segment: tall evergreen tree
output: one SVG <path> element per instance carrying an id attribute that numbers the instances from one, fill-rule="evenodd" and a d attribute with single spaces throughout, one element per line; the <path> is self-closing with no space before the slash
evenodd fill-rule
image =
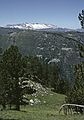
<path id="1" fill-rule="evenodd" d="M 73 87 L 69 93 L 67 95 L 66 102 L 78 104 L 84 104 L 84 62 L 83 62 L 79 64 L 74 66 L 75 68 L 74 69 L 75 73 L 74 71 L 75 75 L 75 79 Z M 84 46 L 79 46 L 80 50 L 80 57 L 83 58 L 84 58 Z"/>
<path id="2" fill-rule="evenodd" d="M 0 82 L 1 87 L 0 92 L 2 88 L 1 98 L 2 96 L 2 101 L 6 100 L 5 103 L 9 102 L 11 105 L 11 103 L 15 104 L 16 108 L 16 110 L 20 110 L 20 102 L 22 98 L 22 91 L 21 93 L 22 89 L 20 83 L 20 79 L 18 79 L 24 76 L 23 61 L 21 54 L 20 54 L 18 49 L 17 46 L 12 46 L 4 52 L 2 56 L 2 59 L 0 63 L 0 76 L 1 76 L 0 80 L 1 84 Z M 4 103 L 3 108 L 5 105 Z"/>
<path id="3" fill-rule="evenodd" d="M 50 63 L 49 66 L 49 79 L 51 86 L 54 90 L 56 92 L 58 92 L 60 79 L 60 74 L 58 66 L 56 63 Z"/>
<path id="4" fill-rule="evenodd" d="M 42 68 L 41 59 L 40 61 L 38 57 L 35 57 L 29 56 L 27 60 L 28 62 L 27 66 L 28 65 L 29 74 L 33 76 L 29 79 L 33 78 L 31 79 L 35 82 L 37 82 L 40 83 L 38 82 L 42 83 L 41 79 L 42 81 Z"/>

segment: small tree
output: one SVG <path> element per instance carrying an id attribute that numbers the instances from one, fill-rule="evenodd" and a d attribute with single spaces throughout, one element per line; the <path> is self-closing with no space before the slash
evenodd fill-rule
<path id="1" fill-rule="evenodd" d="M 84 104 L 84 63 L 80 63 L 82 64 L 75 65 L 75 79 L 73 88 L 71 89 L 67 95 L 66 102 L 77 104 Z"/>
<path id="2" fill-rule="evenodd" d="M 55 89 L 53 90 L 56 92 L 58 92 L 58 87 L 60 79 L 59 70 L 58 66 L 54 63 L 51 63 L 50 66 L 50 76 L 49 76 L 51 80 L 50 79 L 51 84 L 51 87 Z"/>

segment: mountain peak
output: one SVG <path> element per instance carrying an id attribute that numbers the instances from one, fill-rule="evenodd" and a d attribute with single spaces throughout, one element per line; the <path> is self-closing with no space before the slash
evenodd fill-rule
<path id="1" fill-rule="evenodd" d="M 53 28 L 51 29 L 56 29 L 58 27 L 55 25 L 51 24 L 37 23 L 29 23 L 25 22 L 27 23 L 15 24 L 9 24 L 5 27 L 9 28 L 13 28 L 26 29 L 36 30 L 43 29 L 48 29 Z"/>

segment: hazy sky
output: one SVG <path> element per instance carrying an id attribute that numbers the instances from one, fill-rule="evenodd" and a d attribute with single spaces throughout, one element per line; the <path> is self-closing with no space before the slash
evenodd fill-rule
<path id="1" fill-rule="evenodd" d="M 7 25 L 5 24 L 21 23 L 25 22 L 38 23 L 47 23 L 54 24 L 60 27 L 75 28 L 80 28 L 80 24 L 78 19 L 78 15 L 81 10 L 84 9 L 84 0 L 0 0 L 0 26 Z"/>

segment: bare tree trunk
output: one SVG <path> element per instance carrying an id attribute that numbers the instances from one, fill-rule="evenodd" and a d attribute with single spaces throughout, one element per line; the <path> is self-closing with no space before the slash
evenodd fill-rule
<path id="1" fill-rule="evenodd" d="M 16 106 L 16 110 L 19 111 L 20 111 L 20 105 L 18 103 Z"/>
<path id="2" fill-rule="evenodd" d="M 1 110 L 5 110 L 6 108 L 6 106 L 4 102 L 2 105 L 3 109 Z"/>

